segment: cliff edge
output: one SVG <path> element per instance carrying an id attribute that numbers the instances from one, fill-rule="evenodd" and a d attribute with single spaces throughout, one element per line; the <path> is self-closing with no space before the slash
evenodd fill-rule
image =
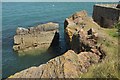
<path id="1" fill-rule="evenodd" d="M 89 28 L 86 26 L 91 26 L 87 24 L 92 23 L 91 25 L 95 25 L 96 27 L 96 24 L 87 16 L 87 12 L 85 11 L 80 11 L 82 12 L 78 12 L 72 15 L 72 17 L 67 18 L 64 24 L 67 25 L 63 27 L 65 27 L 65 32 L 66 38 L 68 42 L 67 43 L 69 44 L 69 48 L 67 52 L 60 56 L 56 57 L 57 58 L 52 59 L 45 64 L 43 64 L 37 67 L 32 67 L 19 72 L 13 75 L 12 75 L 7 79 L 12 78 L 79 78 L 81 74 L 82 74 L 88 71 L 88 68 L 92 65 L 101 62 L 102 60 L 105 56 L 104 50 L 102 49 L 102 45 L 95 45 L 97 44 L 98 34 L 94 29 L 89 27 Z M 85 27 L 87 28 L 84 28 Z"/>

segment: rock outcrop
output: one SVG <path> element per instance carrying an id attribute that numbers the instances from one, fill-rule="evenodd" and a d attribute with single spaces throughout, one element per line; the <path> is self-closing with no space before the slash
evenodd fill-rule
<path id="1" fill-rule="evenodd" d="M 94 23 L 92 19 L 87 16 L 87 12 L 86 11 L 82 11 L 74 14 L 68 18 L 66 18 L 64 23 L 65 35 L 67 47 L 68 51 L 62 55 L 57 57 L 53 59 L 52 59 L 45 64 L 43 64 L 37 67 L 32 67 L 17 73 L 9 77 L 10 78 L 80 78 L 80 75 L 86 72 L 87 72 L 89 66 L 91 66 L 91 65 L 99 62 L 105 57 L 105 53 L 103 49 L 102 48 L 102 44 L 98 45 L 97 46 L 97 42 L 99 38 L 99 33 L 94 29 L 94 25 L 96 27 L 95 21 Z M 54 41 L 52 42 L 56 41 L 57 38 L 56 38 L 52 40 Z M 26 35 L 27 31 L 27 29 L 25 32 Z M 52 43 L 51 45 L 53 45 Z"/>
<path id="2" fill-rule="evenodd" d="M 39 25 L 35 27 L 26 28 L 18 27 L 16 31 L 16 35 L 14 37 L 14 44 L 13 49 L 18 52 L 23 52 L 36 49 L 43 50 L 47 50 L 51 45 L 51 43 L 54 47 L 54 45 L 57 46 L 58 46 L 59 42 L 59 34 L 58 32 L 59 24 L 50 22 L 51 23 L 47 23 L 45 24 Z M 57 43 L 56 44 L 52 42 L 54 42 L 54 38 L 55 38 Z"/>
<path id="3" fill-rule="evenodd" d="M 45 64 L 43 64 L 37 67 L 32 67 L 17 73 L 9 77 L 10 78 L 79 78 L 81 73 L 87 72 L 87 68 L 91 65 L 95 63 L 99 63 L 98 62 L 100 58 L 99 56 L 94 53 L 90 52 L 82 52 L 78 54 L 77 55 L 74 51 L 70 50 L 68 51 L 62 55 L 53 59 L 52 59 Z"/>
<path id="4" fill-rule="evenodd" d="M 87 17 L 87 12 L 85 11 L 80 11 L 82 12 L 77 12 L 68 18 L 66 18 L 64 23 L 65 35 L 66 40 L 68 49 L 70 49 L 71 42 L 72 40 L 73 34 L 79 30 L 81 30 L 79 29 L 85 26 L 83 25 L 85 25 L 83 21 L 85 21 L 83 19 Z"/>
<path id="5" fill-rule="evenodd" d="M 87 12 L 85 11 L 80 11 L 82 12 L 78 12 L 72 15 L 71 17 L 67 18 L 66 19 L 64 23 L 66 24 L 64 25 L 65 31 L 65 35 L 66 43 L 69 51 L 69 49 L 72 49 L 74 51 L 76 52 L 74 53 L 86 52 L 90 52 L 88 51 L 93 52 L 94 52 L 98 55 L 101 56 L 102 59 L 104 55 L 105 56 L 104 50 L 102 53 L 101 50 L 98 48 L 102 48 L 101 46 L 97 45 L 97 41 L 99 37 L 99 34 L 94 30 L 95 29 L 91 27 L 90 29 L 89 25 L 90 26 L 89 24 L 95 25 L 97 24 L 93 23 L 93 21 L 87 16 Z"/>
<path id="6" fill-rule="evenodd" d="M 120 21 L 120 13 L 119 4 L 117 7 L 117 4 L 96 4 L 95 6 L 94 4 L 93 13 L 93 17 L 94 21 L 98 23 L 101 27 L 108 28 L 112 28 L 114 25 L 115 24 L 119 21 Z"/>

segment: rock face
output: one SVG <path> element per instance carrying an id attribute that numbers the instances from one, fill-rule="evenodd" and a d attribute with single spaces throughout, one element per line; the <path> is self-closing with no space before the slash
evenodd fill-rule
<path id="1" fill-rule="evenodd" d="M 91 65 L 95 63 L 99 63 L 98 62 L 100 58 L 99 56 L 94 53 L 90 52 L 82 52 L 78 54 L 77 55 L 74 51 L 70 50 L 68 51 L 61 56 L 57 57 L 53 59 L 52 59 L 45 64 L 43 64 L 38 67 L 32 67 L 17 73 L 9 77 L 10 78 L 79 78 L 80 74 L 85 73 L 83 72 L 87 72 L 87 68 Z"/>
<path id="2" fill-rule="evenodd" d="M 56 46 L 58 46 L 59 42 L 59 34 L 58 32 L 59 24 L 50 22 L 51 23 L 48 23 L 36 26 L 37 27 L 32 27 L 25 29 L 27 28 L 18 27 L 16 31 L 16 35 L 14 37 L 14 44 L 13 49 L 18 52 L 23 52 L 36 49 L 45 50 L 46 50 L 50 47 L 51 43 L 52 45 L 56 45 L 53 43 L 53 39 L 55 38 L 57 43 Z"/>
<path id="3" fill-rule="evenodd" d="M 95 34 L 97 34 L 94 30 L 92 27 L 89 31 L 88 29 L 88 31 L 84 30 L 84 27 L 87 27 L 86 21 L 88 20 L 87 12 L 83 11 L 79 12 L 74 14 L 70 17 L 65 20 L 65 24 L 67 23 L 69 24 L 64 26 L 65 28 L 65 32 L 66 44 L 68 45 L 68 49 L 72 49 L 73 50 L 77 53 L 79 53 L 83 51 L 90 51 L 91 48 L 95 48 L 97 46 L 95 46 L 97 42 L 97 35 L 95 37 Z M 70 21 L 72 22 L 69 22 Z"/>
<path id="4" fill-rule="evenodd" d="M 64 25 L 65 31 L 65 35 L 66 43 L 69 51 L 69 49 L 72 49 L 74 51 L 76 52 L 74 53 L 86 52 L 90 52 L 88 51 L 93 52 L 94 52 L 98 55 L 101 56 L 102 59 L 104 55 L 105 56 L 104 50 L 102 53 L 101 50 L 98 49 L 102 47 L 98 46 L 97 47 L 97 42 L 99 35 L 93 28 L 86 28 L 90 26 L 89 23 L 93 25 L 92 26 L 96 24 L 92 22 L 92 19 L 91 21 L 89 17 L 88 19 L 87 12 L 85 11 L 80 11 L 82 12 L 78 12 L 72 15 L 71 17 L 67 18 L 66 19 L 64 23 L 66 24 Z"/>
<path id="5" fill-rule="evenodd" d="M 9 77 L 10 78 L 80 78 L 80 75 L 83 73 L 87 72 L 89 66 L 96 63 L 100 62 L 105 56 L 105 53 L 103 49 L 102 50 L 102 45 L 103 44 L 97 45 L 98 38 L 99 40 L 99 35 L 93 27 L 90 28 L 90 26 L 96 26 L 96 24 L 87 16 L 87 12 L 86 11 L 82 11 L 74 14 L 68 18 L 66 18 L 64 23 L 65 35 L 67 47 L 68 47 L 68 51 L 62 55 L 57 57 L 53 59 L 52 59 L 45 64 L 43 64 L 37 67 L 32 67 L 17 73 Z M 57 38 L 55 38 L 54 37 L 53 42 L 56 41 Z M 27 33 L 27 30 L 23 32 Z M 51 45 L 53 45 L 52 43 Z"/>
<path id="6" fill-rule="evenodd" d="M 97 22 L 101 27 L 110 28 L 113 27 L 114 24 L 116 24 L 117 22 L 120 21 L 120 9 L 119 8 L 116 8 L 116 6 L 119 7 L 119 5 L 117 6 L 117 4 L 116 5 L 108 4 L 105 5 L 105 4 L 103 5 L 103 4 L 100 5 L 100 4 L 96 4 L 96 5 L 94 5 L 94 9 L 93 9 L 93 18 L 95 22 Z"/>
<path id="7" fill-rule="evenodd" d="M 68 18 L 66 18 L 64 23 L 65 35 L 66 40 L 68 49 L 72 48 L 69 46 L 72 45 L 71 42 L 73 38 L 73 35 L 76 31 L 76 34 L 79 29 L 80 31 L 80 28 L 84 27 L 85 24 L 83 22 L 84 20 L 83 19 L 87 17 L 87 12 L 85 11 L 80 11 L 82 12 L 77 12 Z"/>

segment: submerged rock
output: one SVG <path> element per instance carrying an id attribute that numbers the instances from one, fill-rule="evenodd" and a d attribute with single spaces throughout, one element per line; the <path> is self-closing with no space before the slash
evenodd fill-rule
<path id="1" fill-rule="evenodd" d="M 43 64 L 37 67 L 32 67 L 17 73 L 9 77 L 10 78 L 79 78 L 80 74 L 81 74 L 87 71 L 87 68 L 91 65 L 95 63 L 99 63 L 98 62 L 100 58 L 99 56 L 91 52 L 82 52 L 78 54 L 77 55 L 74 51 L 70 50 L 68 51 L 62 55 L 53 59 L 52 59 L 45 64 Z"/>
<path id="2" fill-rule="evenodd" d="M 49 22 L 51 23 L 47 23 L 45 24 L 39 25 L 35 27 L 26 28 L 18 27 L 16 31 L 16 35 L 14 37 L 14 44 L 13 49 L 18 52 L 23 52 L 31 50 L 38 49 L 43 50 L 41 49 L 46 50 L 51 46 L 49 45 L 54 44 L 56 43 L 52 43 L 54 38 L 58 38 L 56 40 L 57 43 L 55 44 L 59 44 L 59 36 L 55 36 L 55 35 L 59 35 L 58 31 L 59 25 L 60 24 Z"/>

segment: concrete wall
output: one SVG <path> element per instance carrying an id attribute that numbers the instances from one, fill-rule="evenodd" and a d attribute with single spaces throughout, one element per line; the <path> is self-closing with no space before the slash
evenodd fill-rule
<path id="1" fill-rule="evenodd" d="M 100 5 L 96 4 L 98 5 L 94 5 L 93 10 L 93 17 L 94 21 L 98 23 L 101 27 L 109 28 L 113 27 L 113 25 L 119 21 L 120 21 L 120 9 L 111 7 L 109 6 L 110 7 L 106 6 Z"/>

